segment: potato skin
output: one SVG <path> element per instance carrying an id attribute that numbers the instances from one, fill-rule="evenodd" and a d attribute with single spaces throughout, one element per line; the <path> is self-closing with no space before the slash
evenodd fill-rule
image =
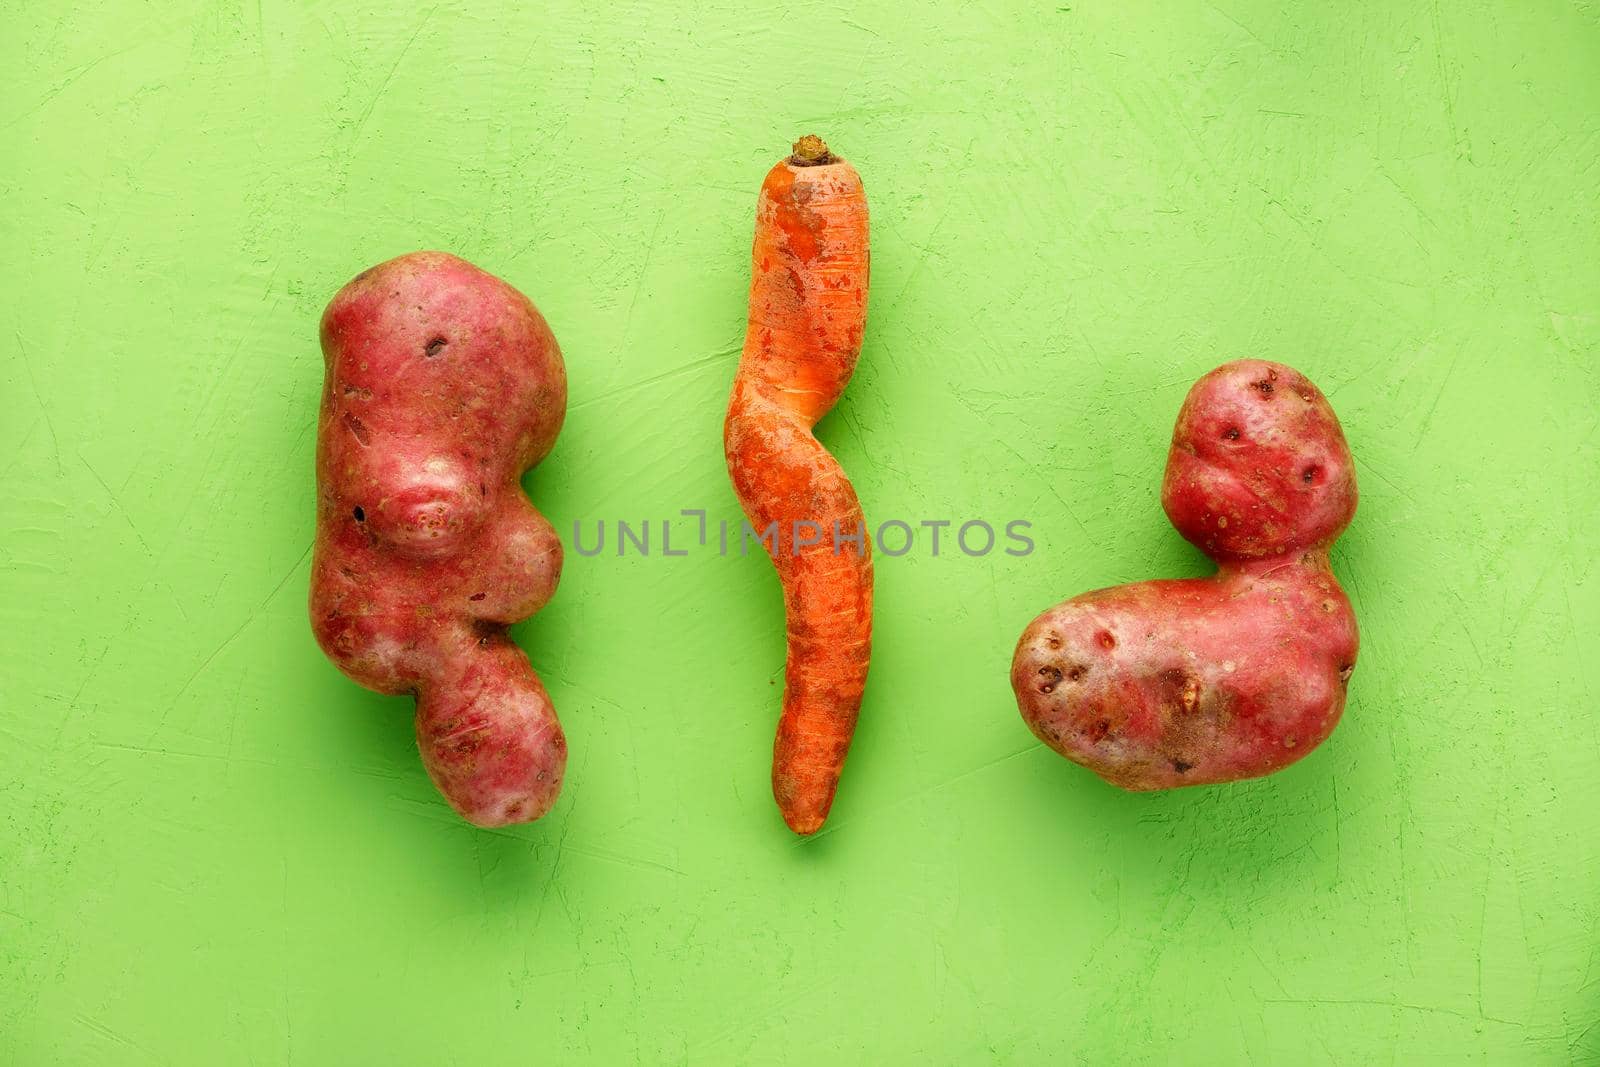
<path id="1" fill-rule="evenodd" d="M 562 355 L 548 326 L 529 300 L 505 282 L 448 253 L 418 252 L 385 262 L 358 275 L 331 300 L 320 323 L 326 367 L 317 450 L 318 516 L 309 605 L 313 631 L 324 652 L 348 677 L 380 693 L 417 695 L 416 730 L 424 766 L 452 806 L 476 825 L 493 826 L 539 818 L 554 803 L 564 771 L 567 746 L 545 689 L 504 628 L 545 606 L 559 582 L 563 549 L 553 529 L 521 492 L 520 476 L 549 452 L 564 419 L 567 391 Z"/>
<path id="2" fill-rule="evenodd" d="M 1328 548 L 1352 518 L 1357 500 L 1354 465 L 1336 416 L 1318 389 L 1291 367 L 1247 359 L 1221 366 L 1196 382 L 1178 414 L 1162 491 L 1163 507 L 1179 532 L 1220 564 L 1212 578 L 1150 581 L 1082 594 L 1043 613 L 1024 631 L 1013 660 L 1012 682 L 1024 721 L 1045 744 L 1123 789 L 1146 790 L 1231 781 L 1272 773 L 1306 755 L 1329 735 L 1342 713 L 1359 646 L 1355 616 L 1329 565 Z"/>

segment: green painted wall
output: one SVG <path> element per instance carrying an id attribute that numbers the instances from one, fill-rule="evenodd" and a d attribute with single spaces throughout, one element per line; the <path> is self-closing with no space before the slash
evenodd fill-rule
<path id="1" fill-rule="evenodd" d="M 355 5 L 274 0 L 47 4 L 0 0 L 0 194 L 0 631 L 0 1060 L 9 1063 L 1600 1063 L 1600 655 L 1600 488 L 1600 7 L 1591 0 L 1084 2 L 493 5 L 456 0 L 359 16 Z M 529 490 L 559 527 L 701 507 L 735 518 L 720 451 L 720 417 L 741 339 L 755 188 L 791 138 L 819 131 L 864 174 L 874 217 L 874 290 L 862 369 L 824 430 L 874 517 L 1032 519 L 1040 548 L 1028 559 L 921 555 L 880 562 L 877 654 L 857 744 L 828 833 L 800 843 L 781 827 L 766 786 L 783 651 L 778 589 L 764 559 L 571 559 L 555 603 L 516 633 L 549 683 L 573 745 L 567 792 L 542 824 L 482 833 L 451 816 L 418 767 L 405 702 L 361 692 L 322 660 L 305 622 L 320 307 L 361 267 L 419 246 L 461 253 L 532 294 L 562 340 L 572 379 L 568 428 Z M 1166 437 L 1188 382 L 1223 359 L 1249 355 L 1291 361 L 1329 391 L 1359 459 L 1362 510 L 1334 557 L 1362 620 L 1364 647 L 1345 722 L 1324 749 L 1272 780 L 1146 797 L 1120 794 L 1038 746 L 1017 718 L 1006 675 L 1014 638 L 1041 607 L 1093 586 L 1205 569 L 1157 506 Z"/>

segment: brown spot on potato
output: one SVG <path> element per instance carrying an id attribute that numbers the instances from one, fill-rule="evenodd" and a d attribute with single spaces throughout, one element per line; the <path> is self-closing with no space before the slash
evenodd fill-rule
<path id="1" fill-rule="evenodd" d="M 345 426 L 363 447 L 369 446 L 370 441 L 369 432 L 362 421 L 348 410 L 342 414 L 341 420 Z"/>
<path id="2" fill-rule="evenodd" d="M 1061 668 L 1051 665 L 1046 665 L 1039 668 L 1037 673 L 1045 679 L 1038 687 L 1040 693 L 1045 694 L 1052 693 L 1062 676 Z"/>
<path id="3" fill-rule="evenodd" d="M 1301 476 L 1304 483 L 1308 484 L 1312 484 L 1316 481 L 1321 469 L 1318 465 L 1313 464 L 1306 467 L 1303 471 Z"/>
<path id="4" fill-rule="evenodd" d="M 1171 764 L 1175 772 L 1179 774 L 1183 774 L 1194 767 L 1192 763 L 1179 759 L 1172 759 Z"/>
<path id="5" fill-rule="evenodd" d="M 1240 438 L 1240 430 L 1236 427 L 1229 427 L 1222 435 L 1223 439 L 1232 441 Z"/>
<path id="6" fill-rule="evenodd" d="M 1283 747 L 1292 749 L 1297 746 L 1298 741 L 1296 737 L 1292 736 L 1288 736 L 1283 739 Z"/>
<path id="7" fill-rule="evenodd" d="M 358 505 L 353 508 L 352 514 L 356 522 L 365 522 L 366 517 L 364 509 L 362 506 Z"/>
<path id="8" fill-rule="evenodd" d="M 1261 379 L 1252 383 L 1250 387 L 1257 391 L 1262 399 L 1270 400 L 1273 396 L 1274 390 L 1273 382 L 1269 379 Z"/>
<path id="9" fill-rule="evenodd" d="M 1115 636 L 1108 630 L 1102 630 L 1097 633 L 1096 638 L 1097 642 L 1103 649 L 1110 650 L 1115 649 L 1117 642 Z"/>
<path id="10" fill-rule="evenodd" d="M 1339 673 L 1339 677 L 1341 684 L 1347 686 L 1354 669 L 1354 664 L 1348 664 L 1341 667 Z"/>
<path id="11" fill-rule="evenodd" d="M 1199 679 L 1190 675 L 1183 669 L 1174 667 L 1159 672 L 1155 678 L 1162 707 L 1162 721 L 1175 731 L 1173 737 L 1193 736 L 1194 724 L 1198 721 L 1195 717 L 1201 706 L 1201 687 Z"/>
<path id="12" fill-rule="evenodd" d="M 426 357 L 431 358 L 436 357 L 448 343 L 444 337 L 440 336 L 436 336 L 427 343 L 424 349 L 424 353 Z"/>
<path id="13" fill-rule="evenodd" d="M 1087 668 L 1082 665 L 1074 664 L 1066 672 L 1067 679 L 1074 682 L 1081 680 L 1087 672 Z"/>
<path id="14" fill-rule="evenodd" d="M 479 592 L 472 594 L 468 599 L 475 602 L 484 600 L 487 594 L 484 592 Z"/>
<path id="15" fill-rule="evenodd" d="M 1163 688 L 1167 691 L 1168 699 L 1174 699 L 1179 709 L 1186 714 L 1192 714 L 1199 705 L 1200 689 L 1198 680 L 1179 668 L 1170 668 L 1160 672 L 1157 678 Z"/>

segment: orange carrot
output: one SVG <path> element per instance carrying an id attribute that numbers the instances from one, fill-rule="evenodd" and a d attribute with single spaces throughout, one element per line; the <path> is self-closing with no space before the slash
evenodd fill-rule
<path id="1" fill-rule="evenodd" d="M 870 539 L 855 491 L 835 460 L 812 435 L 812 428 L 837 402 L 856 365 L 864 329 L 869 272 L 867 206 L 859 174 L 815 136 L 807 136 L 765 177 L 758 203 L 747 335 L 725 422 L 725 452 L 732 482 L 744 512 L 763 540 L 778 572 L 784 593 L 788 648 L 783 708 L 774 748 L 773 792 L 786 823 L 800 835 L 818 831 L 829 812 L 858 716 L 869 663 L 872 598 Z"/>

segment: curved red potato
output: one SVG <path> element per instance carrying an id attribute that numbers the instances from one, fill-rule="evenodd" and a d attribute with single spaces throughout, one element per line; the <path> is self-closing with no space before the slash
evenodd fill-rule
<path id="1" fill-rule="evenodd" d="M 536 819 L 553 805 L 562 782 L 567 746 L 547 693 L 505 627 L 543 608 L 559 582 L 563 549 L 553 529 L 521 493 L 520 476 L 548 453 L 564 420 L 566 375 L 556 339 L 530 301 L 507 283 L 450 254 L 423 252 L 400 257 L 363 272 L 333 297 L 320 324 L 326 374 L 319 425 L 317 526 L 310 597 L 312 627 L 323 650 L 344 673 L 370 690 L 417 695 L 416 730 L 423 764 L 452 807 L 475 824 L 493 826 Z"/>
<path id="2" fill-rule="evenodd" d="M 1358 648 L 1357 621 L 1329 565 L 1328 548 L 1353 517 L 1357 499 L 1353 462 L 1337 419 L 1321 392 L 1300 373 L 1282 364 L 1247 359 L 1227 364 L 1200 378 L 1185 400 L 1174 431 L 1162 493 L 1163 508 L 1180 533 L 1219 563 L 1211 578 L 1150 581 L 1082 594 L 1043 613 L 1026 629 L 1016 649 L 1011 678 L 1023 718 L 1040 739 L 1061 754 L 1125 789 L 1144 790 L 1230 781 L 1268 774 L 1300 759 L 1324 740 L 1339 721 Z"/>

